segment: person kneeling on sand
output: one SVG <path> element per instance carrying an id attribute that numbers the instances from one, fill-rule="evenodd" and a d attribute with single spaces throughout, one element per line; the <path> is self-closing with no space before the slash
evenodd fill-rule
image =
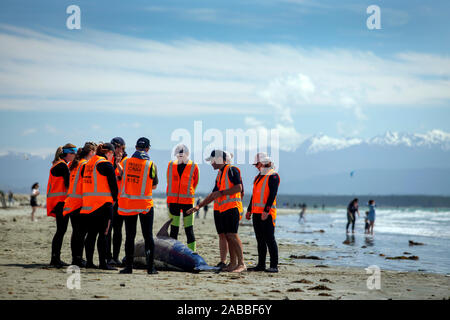
<path id="1" fill-rule="evenodd" d="M 238 168 L 227 163 L 227 154 L 221 150 L 213 150 L 210 156 L 204 160 L 210 161 L 214 170 L 219 170 L 214 189 L 200 204 L 188 210 L 186 214 L 191 214 L 197 211 L 204 206 L 217 199 L 217 207 L 219 221 L 218 223 L 222 228 L 225 235 L 229 250 L 230 256 L 230 262 L 228 266 L 222 270 L 232 272 L 241 272 L 247 270 L 244 263 L 242 243 L 238 235 L 239 222 L 242 217 L 243 208 L 242 203 L 243 186 L 240 171 Z"/>
<path id="2" fill-rule="evenodd" d="M 275 238 L 276 204 L 276 197 L 280 180 L 279 175 L 274 171 L 272 161 L 265 153 L 257 153 L 254 165 L 260 173 L 254 179 L 252 196 L 245 219 L 250 220 L 253 213 L 253 225 L 257 242 L 258 254 L 258 266 L 247 269 L 250 271 L 264 271 L 273 273 L 278 272 L 278 248 Z M 269 250 L 270 258 L 270 268 L 266 270 L 266 257 L 267 249 Z"/>

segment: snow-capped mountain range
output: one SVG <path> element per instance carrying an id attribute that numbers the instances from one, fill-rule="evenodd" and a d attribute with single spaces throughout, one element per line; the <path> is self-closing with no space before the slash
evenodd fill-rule
<path id="1" fill-rule="evenodd" d="M 414 133 L 403 133 L 387 131 L 384 135 L 375 136 L 375 137 L 367 139 L 351 138 L 334 138 L 322 134 L 308 138 L 303 144 L 307 144 L 307 153 L 314 153 L 324 151 L 341 150 L 353 146 L 365 144 L 367 145 L 388 146 L 404 146 L 412 148 L 417 147 L 437 147 L 446 151 L 450 150 L 450 133 L 439 130 L 433 130 L 424 134 Z"/>
<path id="2" fill-rule="evenodd" d="M 356 138 L 334 138 L 323 135 L 318 135 L 308 138 L 294 151 L 280 151 L 276 168 L 281 178 L 279 192 L 285 194 L 405 194 L 450 195 L 450 134 L 439 130 L 434 130 L 423 134 L 412 134 L 392 132 L 365 140 Z M 12 190 L 16 192 L 28 192 L 31 185 L 35 182 L 40 182 L 41 190 L 45 190 L 52 158 L 52 155 L 40 156 L 14 152 L 3 152 L 0 156 L 0 190 Z M 154 150 L 150 150 L 150 156 L 158 168 L 160 183 L 156 192 L 165 192 L 166 185 L 165 172 L 172 153 L 168 150 Z M 208 192 L 212 190 L 216 173 L 209 163 L 203 163 L 199 165 L 201 178 L 197 188 L 198 192 Z M 246 164 L 237 164 L 241 171 L 246 193 L 251 193 L 253 177 L 258 173 L 251 164 L 253 159 L 247 157 Z M 128 153 L 134 151 L 129 148 Z"/>

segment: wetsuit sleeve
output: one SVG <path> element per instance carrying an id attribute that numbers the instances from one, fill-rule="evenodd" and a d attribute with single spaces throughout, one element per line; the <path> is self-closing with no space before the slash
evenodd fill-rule
<path id="1" fill-rule="evenodd" d="M 153 178 L 153 184 L 154 186 L 158 185 L 159 182 L 157 173 L 157 169 L 155 164 L 153 161 L 150 171 L 149 176 L 152 180 Z"/>
<path id="2" fill-rule="evenodd" d="M 242 181 L 241 176 L 239 171 L 236 167 L 232 167 L 229 169 L 229 173 L 228 176 L 230 180 L 234 185 L 241 184 L 242 184 Z"/>
<path id="3" fill-rule="evenodd" d="M 274 201 L 277 194 L 278 188 L 280 181 L 279 176 L 278 174 L 274 174 L 270 176 L 268 180 L 269 194 L 265 207 L 265 211 L 269 213 L 271 206 L 272 206 Z"/>
<path id="4" fill-rule="evenodd" d="M 115 202 L 117 201 L 118 193 L 118 189 L 116 177 L 115 172 L 113 165 L 109 162 L 102 162 L 97 165 L 97 169 L 100 174 L 106 176 L 113 200 Z"/>
<path id="5" fill-rule="evenodd" d="M 69 169 L 67 165 L 63 163 L 59 163 L 59 164 L 52 168 L 51 170 L 51 174 L 56 177 L 63 177 L 64 179 L 64 184 L 67 190 L 69 188 L 70 182 L 70 173 Z"/>
<path id="6" fill-rule="evenodd" d="M 198 165 L 195 165 L 194 173 L 193 174 L 194 186 L 194 190 L 195 190 L 198 184 L 199 180 L 199 170 Z"/>

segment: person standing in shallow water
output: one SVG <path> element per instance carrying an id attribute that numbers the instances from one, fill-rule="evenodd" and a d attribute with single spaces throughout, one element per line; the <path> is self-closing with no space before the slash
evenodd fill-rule
<path id="1" fill-rule="evenodd" d="M 372 236 L 373 235 L 373 231 L 375 219 L 375 211 L 376 205 L 374 200 L 369 200 L 369 210 L 368 217 L 369 227 L 368 234 L 369 232 Z"/>
<path id="2" fill-rule="evenodd" d="M 346 231 L 348 234 L 348 228 L 352 223 L 352 233 L 354 233 L 354 230 L 356 218 L 356 213 L 360 216 L 358 204 L 358 198 L 354 198 L 349 204 L 347 208 L 347 220 Z"/>

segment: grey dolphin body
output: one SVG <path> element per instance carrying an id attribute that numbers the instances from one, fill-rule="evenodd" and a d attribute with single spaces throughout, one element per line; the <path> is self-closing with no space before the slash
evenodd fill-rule
<path id="1" fill-rule="evenodd" d="M 170 237 L 168 233 L 168 229 L 172 220 L 168 220 L 162 227 L 154 239 L 155 245 L 154 263 L 156 268 L 160 270 L 171 270 L 192 272 L 209 271 L 218 271 L 220 268 L 209 266 L 201 256 L 194 252 L 181 242 Z M 139 241 L 135 246 L 134 263 L 133 267 L 138 268 L 146 268 L 146 258 L 144 241 Z"/>

